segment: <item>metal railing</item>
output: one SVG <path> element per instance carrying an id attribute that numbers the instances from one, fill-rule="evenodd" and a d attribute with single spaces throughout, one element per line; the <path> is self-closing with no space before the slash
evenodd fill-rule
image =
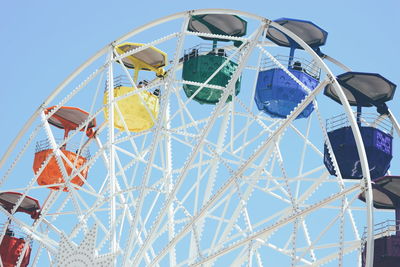
<path id="1" fill-rule="evenodd" d="M 126 75 L 120 75 L 113 78 L 114 88 L 120 87 L 123 86 L 132 87 L 132 84 L 129 79 Z M 105 83 L 105 93 L 108 89 L 108 80 L 106 80 Z"/>
<path id="2" fill-rule="evenodd" d="M 82 149 L 81 148 L 77 143 L 68 143 L 66 147 L 66 150 L 71 151 L 77 153 L 83 157 L 87 158 L 85 159 L 90 159 L 91 156 L 90 153 L 89 149 L 86 147 Z M 49 140 L 48 139 L 44 139 L 36 142 L 35 153 L 50 149 L 53 149 Z M 58 139 L 57 137 L 56 142 L 57 144 L 61 144 L 63 140 L 64 139 Z"/>
<path id="3" fill-rule="evenodd" d="M 234 52 L 235 51 L 226 47 L 222 46 L 213 47 L 212 43 L 209 44 L 203 43 L 187 49 L 184 50 L 184 57 L 180 58 L 179 62 L 183 62 L 200 55 L 215 55 L 225 57 L 227 58 L 231 56 Z M 239 58 L 239 54 L 238 53 L 232 57 L 231 61 L 236 62 L 238 62 Z"/>
<path id="4" fill-rule="evenodd" d="M 114 77 L 113 84 L 114 82 L 114 88 L 117 88 L 123 86 L 128 87 L 132 87 L 132 84 L 129 78 L 125 75 L 121 75 Z M 138 82 L 137 87 L 140 88 L 146 86 L 148 86 L 151 82 L 152 81 L 143 80 Z M 160 94 L 160 89 L 161 88 L 157 87 L 150 93 L 152 93 L 157 96 L 161 95 Z M 105 93 L 108 89 L 108 80 L 106 80 L 105 83 Z"/>
<path id="5" fill-rule="evenodd" d="M 282 64 L 282 65 L 291 69 L 298 70 L 303 72 L 313 77 L 314 78 L 319 80 L 321 72 L 321 70 L 318 66 L 316 62 L 307 60 L 303 58 L 299 57 L 293 57 L 282 55 L 278 55 L 273 57 Z M 260 64 L 261 70 L 267 70 L 276 68 L 280 67 L 268 57 L 263 57 L 263 58 Z M 290 66 L 289 62 L 291 62 Z M 292 60 L 289 59 L 291 58 Z"/>
<path id="6" fill-rule="evenodd" d="M 129 79 L 126 75 L 121 75 L 114 77 L 114 87 L 128 86 L 132 86 L 132 85 Z M 108 84 L 108 81 L 106 81 L 106 88 Z"/>
<path id="7" fill-rule="evenodd" d="M 378 114 L 370 113 L 362 113 L 360 117 L 361 126 L 373 127 L 393 136 L 393 126 L 390 120 L 387 116 L 379 116 Z M 347 115 L 344 113 L 331 118 L 326 120 L 326 128 L 328 132 L 341 128 L 346 127 L 350 127 L 350 123 L 348 120 Z M 357 116 L 358 112 L 354 112 L 354 115 Z"/>
<path id="8" fill-rule="evenodd" d="M 17 238 L 26 240 L 27 235 L 19 228 L 11 223 L 10 223 L 5 231 L 5 235 L 6 235 Z M 0 231 L 3 232 L 6 225 L 7 224 L 4 223 L 0 224 Z M 29 242 L 31 246 L 32 244 L 32 240 Z"/>
<path id="9" fill-rule="evenodd" d="M 374 225 L 373 234 L 375 239 L 392 236 L 396 234 L 397 233 L 395 232 L 400 230 L 400 220 L 387 220 L 385 221 Z M 364 227 L 364 231 L 362 237 L 362 250 L 364 250 L 365 245 L 367 238 L 367 227 Z"/>

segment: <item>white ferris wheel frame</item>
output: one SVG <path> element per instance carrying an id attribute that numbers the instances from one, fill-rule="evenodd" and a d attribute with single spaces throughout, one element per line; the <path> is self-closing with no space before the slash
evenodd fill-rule
<path id="1" fill-rule="evenodd" d="M 193 15 L 210 14 L 231 14 L 248 17 L 263 23 L 261 27 L 273 26 L 289 36 L 299 44 L 318 64 L 327 75 L 329 81 L 322 82 L 319 89 L 317 88 L 307 96 L 307 100 L 288 117 L 287 122 L 291 121 L 302 111 L 301 107 L 305 107 L 312 101 L 314 96 L 329 82 L 333 85 L 345 111 L 355 139 L 362 169 L 363 179 L 363 187 L 365 188 L 367 215 L 366 213 L 367 233 L 367 249 L 366 266 L 372 266 L 374 252 L 373 231 L 373 203 L 371 181 L 366 153 L 360 131 L 353 113 L 344 93 L 336 80 L 334 75 L 319 56 L 300 38 L 285 28 L 274 22 L 263 17 L 240 11 L 225 9 L 202 9 L 177 13 L 154 21 L 135 29 L 106 46 L 100 50 L 80 66 L 60 84 L 36 110 L 26 123 L 10 145 L 0 161 L 0 168 L 2 167 L 14 149 L 33 123 L 39 116 L 43 116 L 43 111 L 48 105 L 75 77 L 96 60 L 107 53 L 114 48 L 114 44 L 119 43 L 135 35 L 162 23 L 182 18 L 186 21 L 182 27 L 182 32 L 185 31 L 189 17 Z M 346 70 L 350 70 L 346 66 L 330 57 L 326 56 L 325 58 L 330 61 Z M 273 230 L 269 228 L 248 238 L 249 241 Z M 400 127 L 393 115 L 390 112 L 390 117 L 396 130 L 400 133 Z M 247 40 L 253 48 L 257 46 L 261 48 L 262 44 L 257 43 L 257 38 L 254 40 Z M 114 109 L 110 109 L 109 116 L 109 123 L 113 124 L 113 116 Z M 113 250 L 116 250 L 115 235 L 111 241 Z M 112 69 L 108 69 L 109 80 L 112 81 Z M 113 94 L 109 94 L 109 101 L 113 102 Z M 110 140 L 113 140 L 113 131 L 110 131 Z M 151 262 L 155 263 L 161 253 Z M 232 81 L 236 81 L 239 75 L 237 74 Z M 112 200 L 111 205 L 115 205 L 115 200 Z M 260 34 L 265 29 L 259 29 Z M 177 64 L 177 57 L 173 62 Z M 114 168 L 112 163 L 110 169 Z M 287 125 L 283 124 L 282 129 Z M 203 262 L 195 263 L 200 265 Z M 225 93 L 225 98 L 229 95 Z M 142 247 L 144 251 L 147 247 Z M 264 151 L 261 148 L 259 152 Z M 44 116 L 41 120 L 45 120 Z M 240 71 L 235 72 L 240 74 Z M 111 159 L 110 163 L 114 162 Z M 294 214 L 293 219 L 296 219 Z M 223 254 L 223 251 L 218 252 Z M 150 44 L 143 47 L 150 46 Z M 183 48 L 178 46 L 179 49 Z"/>

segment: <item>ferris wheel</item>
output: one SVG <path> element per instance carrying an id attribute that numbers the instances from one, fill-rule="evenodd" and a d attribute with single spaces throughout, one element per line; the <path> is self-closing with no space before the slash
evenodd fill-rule
<path id="1" fill-rule="evenodd" d="M 33 114 L 0 161 L 0 210 L 3 226 L 0 233 L 0 255 L 3 266 L 307 266 L 395 266 L 399 253 L 388 248 L 399 242 L 400 201 L 399 178 L 390 172 L 394 143 L 400 132 L 399 125 L 386 103 L 393 98 L 396 85 L 380 74 L 354 71 L 333 57 L 322 53 L 329 33 L 311 21 L 287 18 L 272 20 L 241 11 L 208 9 L 184 12 L 156 20 L 132 31 L 103 48 L 63 81 Z M 391 217 L 392 210 L 396 210 L 396 219 L 385 224 L 373 225 Z"/>

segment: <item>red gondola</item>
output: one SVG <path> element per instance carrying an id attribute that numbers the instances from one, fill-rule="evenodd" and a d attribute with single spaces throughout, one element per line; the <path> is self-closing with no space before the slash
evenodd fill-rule
<path id="1" fill-rule="evenodd" d="M 0 254 L 3 266 L 6 267 L 12 267 L 16 266 L 19 261 L 21 261 L 20 267 L 28 266 L 30 259 L 31 249 L 32 251 L 31 244 L 22 236 L 18 236 L 10 224 L 10 220 L 6 225 L 5 233 L 1 241 L 0 246 Z M 18 207 L 14 212 L 23 212 L 29 214 L 31 218 L 35 220 L 39 217 L 40 213 L 40 206 L 38 200 L 28 196 L 25 196 Z M 12 213 L 15 205 L 21 198 L 22 194 L 17 192 L 4 192 L 0 194 L 0 204 L 7 212 Z M 22 259 L 20 259 L 21 255 L 22 255 Z"/>

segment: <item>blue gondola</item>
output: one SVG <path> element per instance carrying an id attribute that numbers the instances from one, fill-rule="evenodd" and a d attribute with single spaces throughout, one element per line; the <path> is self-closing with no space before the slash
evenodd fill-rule
<path id="1" fill-rule="evenodd" d="M 381 116 L 387 112 L 386 102 L 392 99 L 395 91 L 396 85 L 386 79 L 379 74 L 354 72 L 348 72 L 338 76 L 337 80 L 341 86 L 351 106 L 357 106 L 357 121 L 364 144 L 369 165 L 371 178 L 377 178 L 385 175 L 390 166 L 392 155 L 392 126 L 384 123 L 383 117 L 376 115 L 373 121 L 367 119 L 372 117 L 362 115 L 362 107 L 376 106 Z M 335 117 L 327 121 L 328 137 L 330 142 L 343 179 L 361 179 L 363 175 L 355 141 L 350 127 L 345 116 L 341 117 Z M 330 174 L 337 175 L 330 156 L 329 152 L 325 143 L 324 154 L 324 163 Z M 332 85 L 330 83 L 325 89 L 324 94 L 339 103 L 341 103 Z"/>
<path id="2" fill-rule="evenodd" d="M 308 92 L 301 86 L 281 68 L 274 67 L 259 72 L 256 88 L 255 101 L 259 110 L 262 110 L 271 117 L 284 118 L 305 98 Z M 319 70 L 311 69 L 310 65 L 295 58 L 294 55 L 295 49 L 303 49 L 297 43 L 288 36 L 276 28 L 271 26 L 267 32 L 266 37 L 278 45 L 290 48 L 290 54 L 287 61 L 288 71 L 307 87 L 311 90 L 315 89 L 319 82 Z M 325 44 L 327 37 L 327 32 L 322 29 L 313 23 L 309 21 L 282 18 L 274 21 L 296 34 L 312 48 L 319 53 L 319 47 Z M 312 113 L 314 105 L 310 104 L 299 114 L 297 118 L 306 118 Z"/>

